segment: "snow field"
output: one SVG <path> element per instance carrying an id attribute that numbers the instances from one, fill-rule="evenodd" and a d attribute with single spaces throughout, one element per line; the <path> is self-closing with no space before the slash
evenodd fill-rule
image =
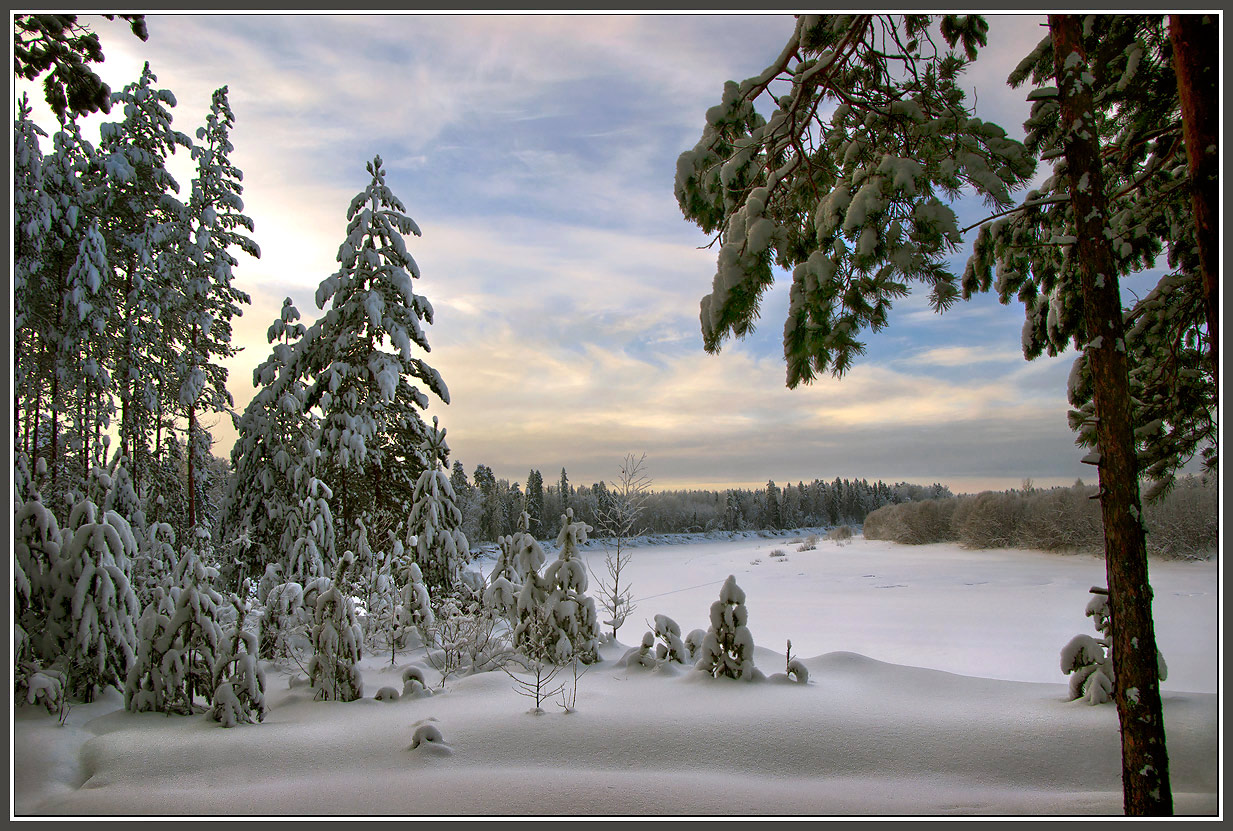
<path id="1" fill-rule="evenodd" d="M 405 666 L 423 665 L 430 685 L 438 679 L 418 653 L 366 654 L 362 664 L 365 698 L 352 703 L 318 702 L 284 670 L 268 668 L 269 714 L 263 724 L 224 730 L 206 718 L 124 713 L 119 694 L 73 709 L 63 729 L 38 708 L 19 708 L 15 715 L 14 810 L 19 814 L 609 815 L 1118 814 L 1122 808 L 1116 709 L 1068 701 L 1056 655 L 1070 637 L 1091 627 L 1083 612 L 1089 585 L 1103 584 L 1101 561 L 1021 551 L 966 552 L 952 546 L 904 547 L 858 539 L 847 546 L 822 541 L 814 552 L 799 552 L 785 539 L 637 548 L 629 574 L 640 607 L 578 682 L 577 712 L 568 714 L 551 701 L 538 716 L 501 671 L 449 680 L 443 694 L 383 702 L 371 697 L 384 685 L 400 689 Z M 1218 812 L 1218 700 L 1204 679 L 1216 676 L 1216 563 L 1152 563 L 1157 627 L 1171 672 L 1163 696 L 1177 812 L 1211 814 Z M 758 668 L 769 676 L 784 672 L 783 637 L 811 673 L 807 686 L 774 678 L 752 683 L 710 678 L 684 667 L 615 667 L 655 614 L 668 614 L 687 632 L 705 626 L 707 613 L 729 573 L 745 591 Z M 408 749 L 423 724 L 438 728 L 443 741 Z M 584 555 L 602 567 L 602 549 Z"/>

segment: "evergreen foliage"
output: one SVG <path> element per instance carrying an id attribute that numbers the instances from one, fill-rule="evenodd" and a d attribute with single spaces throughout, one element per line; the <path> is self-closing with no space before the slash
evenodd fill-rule
<path id="1" fill-rule="evenodd" d="M 322 419 L 316 440 L 323 467 L 318 475 L 329 482 L 337 507 L 334 514 L 350 534 L 362 512 L 370 514 L 369 526 L 398 523 L 390 517 L 404 517 L 418 473 L 444 458 L 429 460 L 422 455 L 429 432 L 418 412 L 428 406 L 428 396 L 411 382 L 412 378 L 443 402 L 449 403 L 449 393 L 440 375 L 412 351 L 431 351 L 422 324 L 433 322 L 432 304 L 415 292 L 412 283 L 420 271 L 405 246 L 404 235 L 420 236 L 420 229 L 405 213 L 405 207 L 386 185 L 383 164 L 379 156 L 366 166 L 372 181 L 349 205 L 347 237 L 338 250 L 339 269 L 320 283 L 315 302 L 326 312 L 306 333 L 289 371 L 306 382 L 305 407 L 320 409 Z"/>
<path id="2" fill-rule="evenodd" d="M 745 606 L 745 594 L 736 583 L 734 575 L 730 575 L 721 588 L 719 599 L 710 608 L 710 625 L 700 647 L 695 668 L 716 677 L 726 677 L 750 681 L 759 677 L 753 658 L 754 645 L 751 633 L 747 627 L 748 612 Z"/>
<path id="3" fill-rule="evenodd" d="M 362 656 L 363 633 L 356 615 L 352 598 L 344 592 L 347 572 L 354 563 L 354 555 L 348 550 L 339 563 L 332 580 L 320 590 L 315 599 L 311 637 L 313 653 L 308 666 L 308 675 L 317 700 L 353 701 L 362 697 L 362 678 L 357 664 Z"/>
<path id="4" fill-rule="evenodd" d="M 448 447 L 445 443 L 445 430 L 438 427 L 438 422 L 435 416 L 425 441 L 424 456 L 430 463 L 420 475 L 413 494 L 412 509 L 408 524 L 408 539 L 414 538 L 414 555 L 430 591 L 451 590 L 458 584 L 461 563 L 469 548 L 467 541 L 461 530 L 462 519 L 449 478 L 438 461 L 448 458 Z"/>

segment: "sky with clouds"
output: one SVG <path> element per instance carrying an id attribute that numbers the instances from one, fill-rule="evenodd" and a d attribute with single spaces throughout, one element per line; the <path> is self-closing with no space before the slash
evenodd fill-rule
<path id="1" fill-rule="evenodd" d="M 407 243 L 422 272 L 416 288 L 436 309 L 427 359 L 451 389 L 451 404 L 429 407 L 447 429 L 453 456 L 471 472 L 481 462 L 512 482 L 539 468 L 551 482 L 565 466 L 574 484 L 613 479 L 623 455 L 644 453 L 657 488 L 752 486 L 838 477 L 945 483 L 958 492 L 1090 479 L 1066 422 L 1065 386 L 1073 356 L 1025 362 L 1019 349 L 1023 311 L 986 295 L 937 316 L 920 294 L 896 303 L 888 329 L 867 338 L 868 352 L 845 377 L 786 390 L 781 337 L 787 305 L 787 275 L 764 297 L 758 331 L 710 356 L 702 350 L 697 304 L 710 287 L 716 258 L 701 230 L 682 219 L 672 191 L 676 158 L 699 140 L 706 109 L 718 102 L 724 82 L 756 75 L 778 55 L 795 25 L 791 16 L 377 16 L 148 14 L 149 41 L 140 42 L 121 21 L 90 17 L 107 57 L 98 72 L 116 90 L 137 78 L 144 60 L 176 98 L 175 127 L 191 135 L 203 121 L 213 90 L 226 84 L 235 117 L 233 162 L 245 173 L 245 212 L 255 220 L 261 259 L 241 258 L 236 285 L 253 297 L 235 331 L 244 351 L 228 365 L 238 410 L 252 397 L 251 370 L 269 354 L 265 331 L 288 295 L 310 324 L 320 313 L 312 299 L 318 284 L 335 270 L 349 202 L 370 181 L 364 164 L 380 154 L 390 185 L 424 233 Z M 992 16 L 989 47 L 964 83 L 977 95 L 977 114 L 1019 136 L 1028 105 L 1003 79 L 1042 36 L 1041 19 Z M 226 416 L 215 426 L 216 454 L 228 455 L 235 432 Z M 179 180 L 186 187 L 192 171 L 184 159 Z"/>

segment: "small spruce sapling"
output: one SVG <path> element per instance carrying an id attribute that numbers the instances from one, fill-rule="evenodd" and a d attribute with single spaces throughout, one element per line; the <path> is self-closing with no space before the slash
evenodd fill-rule
<path id="1" fill-rule="evenodd" d="M 710 613 L 710 625 L 702 644 L 695 668 L 716 677 L 727 677 L 744 680 L 754 680 L 760 676 L 753 660 L 754 645 L 752 635 L 747 627 L 748 613 L 745 603 L 745 593 L 736 583 L 734 575 L 730 575 L 722 586 L 719 599 L 712 605 Z"/>
<path id="2" fill-rule="evenodd" d="M 555 633 L 554 653 L 557 664 L 563 664 L 575 657 L 587 664 L 598 660 L 597 652 L 599 629 L 594 600 L 585 594 L 588 585 L 585 566 L 579 555 L 579 546 L 586 542 L 589 525 L 574 521 L 572 507 L 562 517 L 562 528 L 557 541 L 560 551 L 558 559 L 549 565 L 543 576 L 543 583 L 548 592 L 546 604 Z"/>
<path id="3" fill-rule="evenodd" d="M 210 716 L 227 729 L 241 723 L 254 723 L 263 721 L 267 709 L 264 697 L 266 685 L 265 674 L 258 661 L 257 654 L 258 638 L 255 633 L 245 630 L 244 623 L 248 610 L 235 594 L 229 598 L 235 612 L 234 622 L 223 641 L 214 665 L 215 688 Z"/>
<path id="4" fill-rule="evenodd" d="M 1095 705 L 1111 701 L 1114 688 L 1114 674 L 1112 654 L 1110 646 L 1112 624 L 1108 590 L 1094 587 L 1090 590 L 1093 595 L 1086 606 L 1085 615 L 1092 618 L 1095 627 L 1102 637 L 1096 638 L 1082 634 L 1075 636 L 1060 652 L 1060 667 L 1063 673 L 1071 676 L 1069 683 L 1069 696 L 1071 700 L 1084 699 L 1088 704 Z M 1167 665 L 1158 650 L 1157 655 L 1160 681 L 1167 680 Z"/>
<path id="5" fill-rule="evenodd" d="M 656 645 L 656 658 L 660 661 L 666 661 L 684 664 L 689 659 L 685 644 L 681 641 L 679 625 L 672 619 L 663 614 L 657 614 L 654 618 L 654 635 L 661 642 Z"/>

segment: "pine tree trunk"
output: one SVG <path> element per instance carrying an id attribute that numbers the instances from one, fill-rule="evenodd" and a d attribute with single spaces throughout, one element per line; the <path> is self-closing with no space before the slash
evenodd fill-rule
<path id="1" fill-rule="evenodd" d="M 1219 18 L 1213 15 L 1174 15 L 1170 16 L 1170 33 L 1183 122 L 1183 133 L 1188 159 L 1197 244 L 1203 280 L 1210 355 L 1215 380 L 1218 388 L 1219 356 L 1219 287 L 1219 75 Z"/>
<path id="2" fill-rule="evenodd" d="M 1114 696 L 1121 726 L 1124 809 L 1126 814 L 1172 814 L 1172 803 L 1147 565 L 1144 530 L 1140 520 L 1140 501 L 1120 291 L 1107 232 L 1107 206 L 1090 87 L 1083 77 L 1088 71 L 1077 17 L 1070 15 L 1049 15 L 1072 207 L 1077 226 L 1076 254 L 1081 274 L 1084 320 L 1088 341 L 1085 350 L 1093 382 L 1103 529 L 1112 623 L 1112 654 L 1115 675 Z"/>

